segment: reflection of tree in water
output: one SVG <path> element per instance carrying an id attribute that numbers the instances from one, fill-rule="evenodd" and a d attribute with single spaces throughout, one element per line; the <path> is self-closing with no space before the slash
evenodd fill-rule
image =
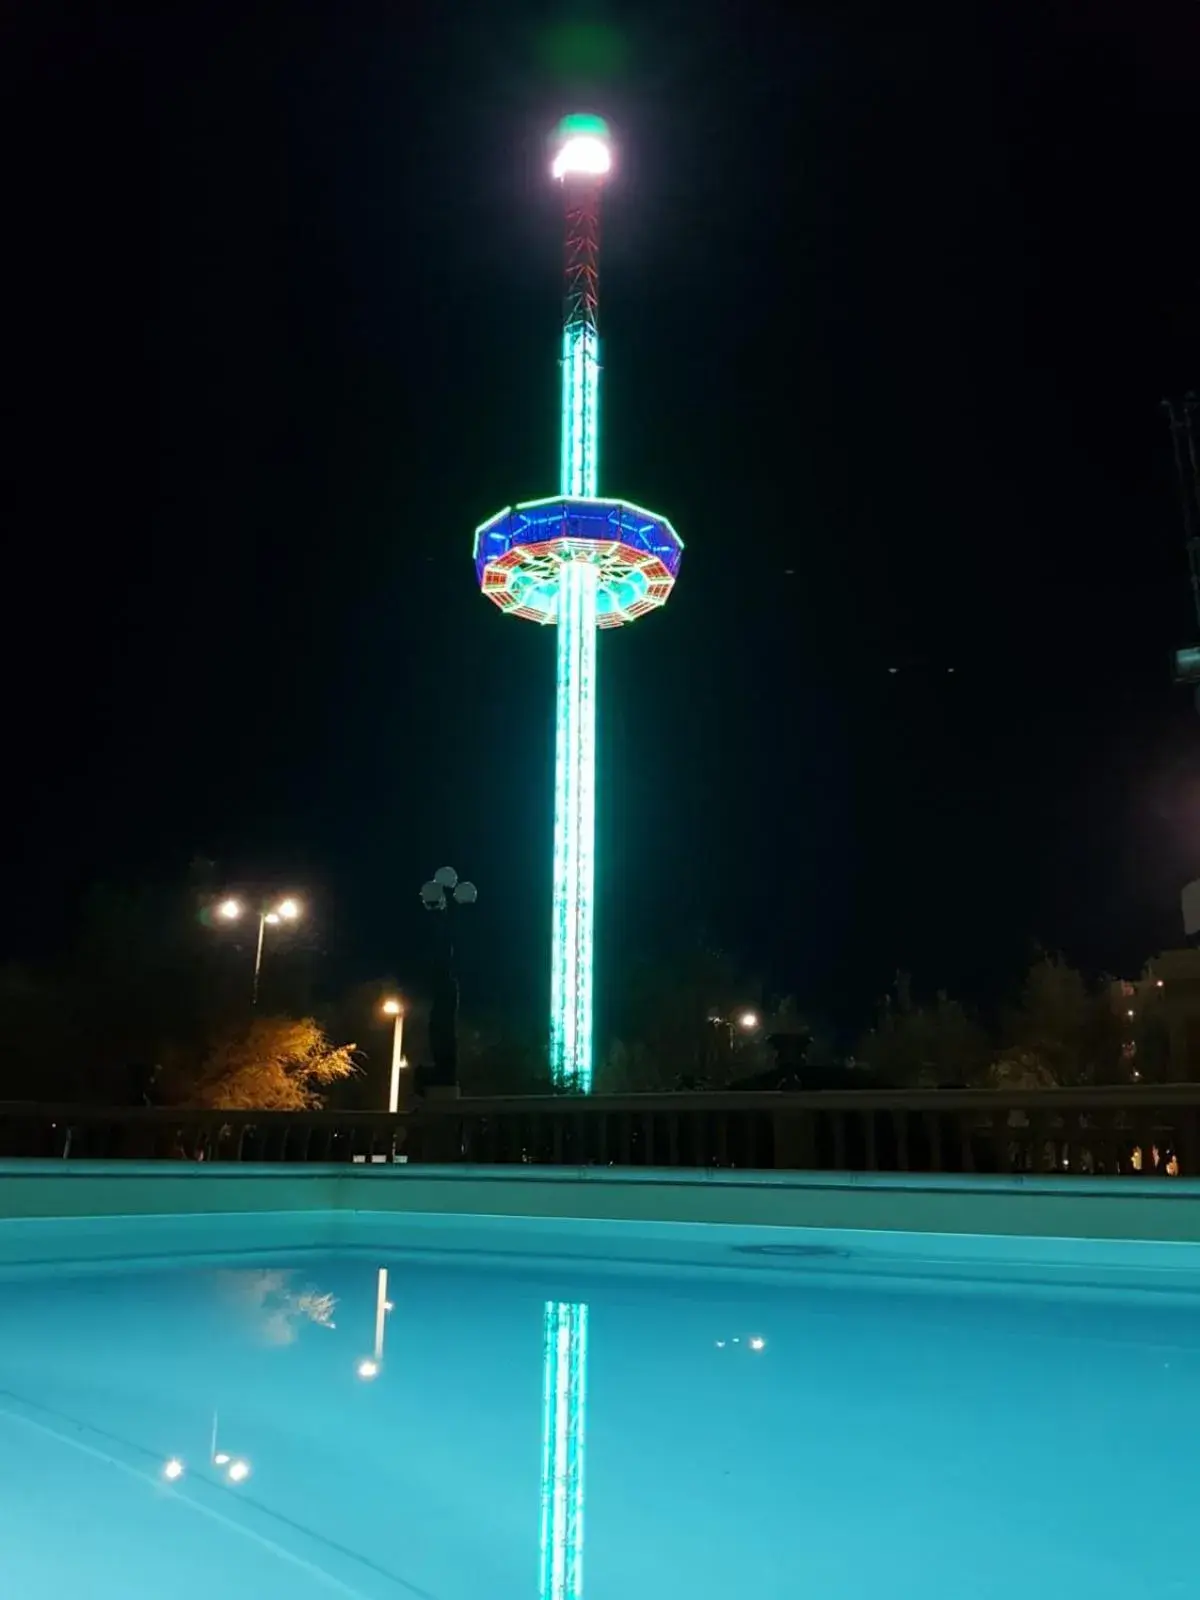
<path id="1" fill-rule="evenodd" d="M 274 1345 L 286 1345 L 295 1341 L 300 1326 L 306 1322 L 333 1329 L 337 1299 L 333 1294 L 321 1291 L 311 1284 L 300 1284 L 298 1271 L 283 1269 L 257 1269 L 244 1271 L 222 1271 L 216 1274 L 221 1290 L 238 1304 L 238 1308 L 253 1319 L 264 1342 Z"/>

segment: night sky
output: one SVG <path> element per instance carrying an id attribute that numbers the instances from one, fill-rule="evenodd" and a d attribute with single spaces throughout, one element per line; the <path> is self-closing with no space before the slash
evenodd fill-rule
<path id="1" fill-rule="evenodd" d="M 267 879 L 306 894 L 333 984 L 418 971 L 425 944 L 418 885 L 443 861 L 478 881 L 481 899 L 464 938 L 464 1003 L 542 1003 L 548 938 L 552 635 L 502 616 L 474 590 L 471 533 L 496 508 L 556 489 L 560 214 L 543 141 L 564 111 L 601 110 L 620 139 L 620 169 L 606 197 L 601 295 L 605 417 L 601 487 L 667 513 L 688 543 L 680 583 L 667 609 L 601 640 L 600 940 L 609 992 L 635 960 L 703 932 L 820 1014 L 854 1017 L 905 967 L 917 983 L 985 1002 L 1011 984 L 1036 938 L 1092 968 L 1128 971 L 1179 936 L 1178 886 L 1200 871 L 1200 718 L 1170 678 L 1171 650 L 1195 637 L 1162 397 L 1200 382 L 1196 153 L 1200 148 L 1200 11 L 1188 4 L 665 4 L 592 6 L 497 4 L 77 5 L 45 0 L 3 7 L 0 86 L 5 119 L 5 586 L 6 958 L 43 960 L 62 948 L 88 882 L 180 877 L 194 855 L 214 857 L 229 884 Z"/>

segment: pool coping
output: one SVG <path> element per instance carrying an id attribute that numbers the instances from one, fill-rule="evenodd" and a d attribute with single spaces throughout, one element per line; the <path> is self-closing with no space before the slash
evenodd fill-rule
<path id="1" fill-rule="evenodd" d="M 1200 1244 L 1200 1180 L 1155 1178 L 1015 1177 L 587 1167 L 225 1164 L 220 1163 L 0 1161 L 0 1232 L 21 1221 L 142 1217 L 349 1212 L 387 1216 L 451 1215 L 565 1222 L 695 1224 L 838 1231 Z"/>

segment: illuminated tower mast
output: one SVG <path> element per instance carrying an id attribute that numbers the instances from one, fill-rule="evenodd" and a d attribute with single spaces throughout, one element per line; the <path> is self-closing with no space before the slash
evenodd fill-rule
<path id="1" fill-rule="evenodd" d="M 571 116 L 557 129 L 552 174 L 564 187 L 566 230 L 559 494 L 505 508 L 476 529 L 475 566 L 482 591 L 500 607 L 518 617 L 557 627 L 556 737 L 550 1023 L 550 1069 L 557 1085 L 587 1093 L 592 1084 L 596 745 L 596 631 L 630 622 L 666 602 L 679 568 L 683 544 L 667 519 L 623 501 L 599 497 L 599 344 L 597 324 L 600 190 L 613 165 L 607 125 L 597 116 Z"/>

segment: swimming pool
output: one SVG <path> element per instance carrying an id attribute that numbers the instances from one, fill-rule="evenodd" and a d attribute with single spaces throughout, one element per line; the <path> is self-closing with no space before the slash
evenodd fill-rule
<path id="1" fill-rule="evenodd" d="M 379 1217 L 329 1245 L 312 1218 L 251 1228 L 211 1218 L 182 1237 L 75 1265 L 32 1260 L 0 1269 L 0 1528 L 6 1596 L 119 1599 L 344 1595 L 452 1600 L 661 1600 L 971 1596 L 1160 1596 L 1195 1592 L 1181 1537 L 1195 1506 L 1194 1440 L 1200 1420 L 1200 1248 L 1181 1244 L 1149 1275 L 1131 1256 L 1058 1241 L 1051 1255 L 975 1242 L 969 1252 L 915 1235 L 878 1238 L 798 1231 L 427 1218 Z"/>

